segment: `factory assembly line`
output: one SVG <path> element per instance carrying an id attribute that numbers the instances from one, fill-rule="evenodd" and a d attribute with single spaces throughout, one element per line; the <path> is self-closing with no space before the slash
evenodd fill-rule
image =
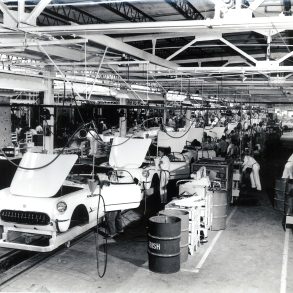
<path id="1" fill-rule="evenodd" d="M 149 292 L 258 293 L 293 292 L 292 230 L 293 226 L 293 73 L 292 33 L 293 29 L 292 0 L 148 0 L 144 1 L 104 0 L 81 1 L 75 0 L 0 0 L 0 47 L 0 292 L 85 292 L 142 293 Z"/>
<path id="2" fill-rule="evenodd" d="M 130 138 L 118 138 L 114 139 L 109 158 L 109 163 L 98 166 L 92 170 L 90 165 L 84 166 L 76 163 L 77 155 L 54 155 L 34 153 L 26 153 L 23 158 L 15 174 L 10 187 L 0 191 L 1 200 L 0 211 L 1 224 L 3 228 L 2 238 L 0 242 L 0 247 L 12 248 L 44 252 L 53 250 L 77 236 L 94 227 L 105 216 L 105 212 L 137 208 L 142 200 L 144 195 L 153 192 L 159 192 L 156 196 L 160 197 L 160 171 L 155 162 L 155 158 L 145 158 L 151 143 L 151 139 Z M 187 157 L 181 155 L 183 159 L 177 158 L 171 163 L 170 172 L 171 179 L 181 179 L 188 178 L 190 171 L 190 162 Z M 37 235 L 47 239 L 48 244 L 39 246 L 29 244 Z M 128 153 L 132 155 L 121 155 Z M 186 139 L 182 139 L 184 144 Z"/>

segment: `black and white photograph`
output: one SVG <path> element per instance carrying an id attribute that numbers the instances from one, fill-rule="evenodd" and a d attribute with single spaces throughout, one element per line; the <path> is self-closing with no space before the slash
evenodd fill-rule
<path id="1" fill-rule="evenodd" d="M 0 0 L 0 292 L 87 293 L 293 293 L 293 71 L 293 0 Z"/>

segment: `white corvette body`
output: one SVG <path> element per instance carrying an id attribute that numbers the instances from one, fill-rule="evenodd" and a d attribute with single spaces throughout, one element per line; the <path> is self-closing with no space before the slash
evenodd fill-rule
<path id="1" fill-rule="evenodd" d="M 151 158 L 146 156 L 152 140 L 148 138 L 131 138 L 115 137 L 112 146 L 110 154 L 108 166 L 112 167 L 114 176 L 120 183 L 126 181 L 136 178 L 138 181 L 142 191 L 147 195 L 153 194 L 153 192 L 159 192 L 160 178 L 160 170 L 155 163 L 155 157 Z M 158 140 L 158 144 L 163 147 L 167 146 L 171 146 L 171 154 L 169 155 L 170 163 L 170 180 L 187 179 L 190 175 L 190 166 L 191 162 L 195 161 L 197 152 L 191 150 L 185 153 L 181 153 L 186 143 L 186 137 L 178 139 L 165 141 L 164 139 L 169 137 L 163 132 L 159 131 Z"/>
<path id="2" fill-rule="evenodd" d="M 89 185 L 65 180 L 76 160 L 77 155 L 60 155 L 54 162 L 43 168 L 33 170 L 17 169 L 10 187 L 0 191 L 0 223 L 3 227 L 2 239 L 0 241 L 0 247 L 4 247 L 43 252 L 53 250 L 62 244 L 67 242 L 91 228 L 95 226 L 106 211 L 129 209 L 138 207 L 142 198 L 141 188 L 133 180 L 124 183 L 114 182 L 103 186 L 94 184 L 90 191 Z M 19 166 L 26 168 L 36 168 L 47 164 L 54 159 L 57 155 L 26 153 Z M 105 202 L 105 210 L 103 205 L 102 196 Z M 43 237 L 43 241 L 38 240 Z"/>
<path id="3" fill-rule="evenodd" d="M 142 191 L 150 189 L 151 187 L 154 176 L 159 176 L 159 171 L 155 164 L 153 159 L 146 159 L 147 152 L 151 144 L 152 140 L 149 138 L 135 138 L 115 137 L 112 144 L 108 165 L 113 169 L 111 180 L 113 183 L 116 179 L 120 183 L 132 181 L 136 178 L 138 181 Z"/>

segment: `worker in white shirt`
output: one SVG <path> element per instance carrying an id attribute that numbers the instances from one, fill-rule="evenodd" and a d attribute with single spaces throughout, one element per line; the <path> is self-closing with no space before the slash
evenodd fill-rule
<path id="1" fill-rule="evenodd" d="M 167 155 L 168 148 L 159 148 L 158 152 L 159 158 L 158 164 L 160 179 L 160 187 L 161 203 L 167 203 L 167 185 L 169 180 L 170 174 L 170 161 Z"/>
<path id="2" fill-rule="evenodd" d="M 256 188 L 259 191 L 261 191 L 261 185 L 260 178 L 259 174 L 260 166 L 257 161 L 246 152 L 244 159 L 243 166 L 243 171 L 244 171 L 249 168 L 251 168 L 250 176 L 251 186 L 252 188 Z"/>
<path id="3" fill-rule="evenodd" d="M 95 156 L 97 153 L 99 141 L 99 136 L 95 129 L 90 129 L 92 130 L 89 130 L 86 136 L 87 140 L 89 141 L 90 145 L 89 155 L 91 156 Z"/>
<path id="4" fill-rule="evenodd" d="M 211 118 L 211 126 L 214 127 L 218 124 L 219 120 L 220 119 L 216 116 L 214 114 Z"/>
<path id="5" fill-rule="evenodd" d="M 38 134 L 43 134 L 43 127 L 39 124 L 38 124 L 35 129 L 35 130 L 37 133 Z"/>
<path id="6" fill-rule="evenodd" d="M 287 161 L 287 163 L 285 165 L 283 173 L 282 178 L 287 179 L 293 179 L 293 154 L 292 154 Z"/>

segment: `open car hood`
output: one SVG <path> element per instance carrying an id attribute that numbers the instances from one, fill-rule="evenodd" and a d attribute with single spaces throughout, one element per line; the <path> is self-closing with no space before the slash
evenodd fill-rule
<path id="1" fill-rule="evenodd" d="M 32 170 L 27 170 L 18 168 L 13 178 L 10 188 L 10 192 L 15 195 L 37 197 L 51 197 L 55 195 L 61 187 L 74 164 L 79 156 L 70 154 L 72 155 L 61 155 L 52 163 L 48 166 L 40 169 Z M 25 153 L 20 163 L 20 167 L 30 168 L 34 168 L 46 165 L 54 159 L 57 155 L 50 154 L 30 153 Z"/>
<path id="2" fill-rule="evenodd" d="M 197 128 L 191 127 L 187 135 L 187 140 L 188 142 L 192 142 L 195 139 L 201 143 L 203 138 L 203 132 L 204 132 L 203 128 Z"/>
<path id="3" fill-rule="evenodd" d="M 225 127 L 212 127 L 214 128 L 209 127 L 205 127 L 205 131 L 207 134 L 209 136 L 213 138 L 218 138 L 218 139 L 222 137 L 224 134 L 225 136 Z"/>
<path id="4" fill-rule="evenodd" d="M 188 136 L 188 132 L 186 131 L 182 131 L 176 132 L 174 131 L 166 133 L 162 131 L 159 131 L 158 133 L 158 137 L 157 144 L 158 142 L 158 147 L 169 147 L 171 148 L 171 152 L 177 152 L 181 153 L 183 150 L 187 140 Z"/>
<path id="5" fill-rule="evenodd" d="M 109 163 L 111 167 L 116 168 L 139 168 L 142 164 L 144 160 L 152 140 L 150 139 L 134 138 L 114 137 L 109 159 Z"/>

